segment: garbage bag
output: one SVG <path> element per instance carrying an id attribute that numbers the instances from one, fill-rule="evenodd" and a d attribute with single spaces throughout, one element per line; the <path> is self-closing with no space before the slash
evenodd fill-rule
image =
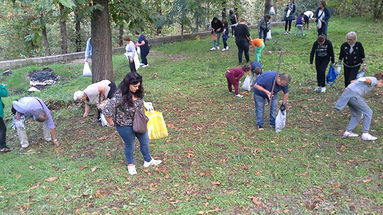
<path id="1" fill-rule="evenodd" d="M 275 11 L 274 7 L 272 5 L 269 11 L 270 16 L 271 15 L 275 15 L 276 14 Z"/>
<path id="2" fill-rule="evenodd" d="M 91 77 L 92 75 L 92 73 L 89 65 L 87 61 L 86 63 L 85 61 L 83 71 L 83 76 L 86 77 Z"/>
<path id="3" fill-rule="evenodd" d="M 137 53 L 136 53 L 133 59 L 134 61 L 136 71 L 137 69 L 138 71 L 138 69 L 140 66 L 140 61 Z"/>
<path id="4" fill-rule="evenodd" d="M 334 65 L 330 65 L 328 73 L 326 77 L 326 84 L 330 86 L 331 86 L 332 83 L 335 82 L 336 79 L 339 74 L 337 70 L 332 66 Z"/>
<path id="5" fill-rule="evenodd" d="M 271 40 L 272 38 L 271 34 L 271 30 L 270 29 L 267 33 L 266 38 L 266 40 Z"/>
<path id="6" fill-rule="evenodd" d="M 162 113 L 157 111 L 150 111 L 152 112 L 145 111 L 145 115 L 149 118 L 149 120 L 147 124 L 148 133 L 149 137 L 150 140 L 163 138 L 168 136 L 168 131 Z"/>
<path id="7" fill-rule="evenodd" d="M 283 128 L 285 128 L 286 120 L 286 110 L 282 111 L 280 109 L 276 117 L 275 124 L 275 131 L 278 132 L 282 131 Z"/>
<path id="8" fill-rule="evenodd" d="M 247 91 L 251 91 L 251 76 L 249 75 L 247 75 L 242 85 L 242 89 Z"/>

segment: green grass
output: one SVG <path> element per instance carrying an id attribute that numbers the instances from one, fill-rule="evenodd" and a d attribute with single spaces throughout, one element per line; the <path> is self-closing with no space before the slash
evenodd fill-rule
<path id="1" fill-rule="evenodd" d="M 62 145 L 59 149 L 42 141 L 37 126 L 33 126 L 29 134 L 33 144 L 29 151 L 19 151 L 15 131 L 8 129 L 8 146 L 15 148 L 12 152 L 0 156 L 0 214 L 208 214 L 383 214 L 382 173 L 382 145 L 383 129 L 382 125 L 381 90 L 376 91 L 367 99 L 374 112 L 372 133 L 380 137 L 376 142 L 366 142 L 356 139 L 342 139 L 341 135 L 349 116 L 348 111 L 336 112 L 332 108 L 343 87 L 343 76 L 324 94 L 313 93 L 313 89 L 316 84 L 316 74 L 309 64 L 309 53 L 316 36 L 315 29 L 308 31 L 305 38 L 297 38 L 293 35 L 283 35 L 280 27 L 272 28 L 273 40 L 268 42 L 262 58 L 265 70 L 278 70 L 292 74 L 293 78 L 290 88 L 287 128 L 282 133 L 276 133 L 268 128 L 261 132 L 256 131 L 254 108 L 251 93 L 240 100 L 228 94 L 224 74 L 226 69 L 237 66 L 236 48 L 233 38 L 229 39 L 230 52 L 209 52 L 211 42 L 208 38 L 156 46 L 149 56 L 150 67 L 138 70 L 143 75 L 147 101 L 152 101 L 156 109 L 163 112 L 169 131 L 169 137 L 151 143 L 151 155 L 165 162 L 157 168 L 144 169 L 141 165 L 143 161 L 138 146 L 135 151 L 138 175 L 130 177 L 124 167 L 123 144 L 113 128 L 102 128 L 95 124 L 92 118 L 82 118 L 83 106 L 73 105 L 70 101 L 75 90 L 86 88 L 90 81 L 89 77 L 81 77 L 82 63 L 47 65 L 65 79 L 58 84 L 34 95 L 49 101 L 62 101 L 54 115 Z M 329 28 L 329 38 L 333 42 L 336 55 L 347 31 L 356 31 L 366 50 L 369 75 L 383 71 L 383 51 L 380 24 L 359 18 L 355 19 L 332 19 Z M 15 70 L 11 76 L 3 80 L 14 94 L 28 88 L 25 72 L 42 67 L 32 66 Z M 123 55 L 115 55 L 113 61 L 117 84 L 129 70 L 126 60 Z M 25 94 L 18 94 L 4 99 L 8 110 L 12 100 Z M 283 49 L 282 64 L 278 65 L 278 49 Z M 254 204 L 251 197 L 255 197 L 262 203 Z M 58 177 L 54 181 L 45 180 L 51 177 Z M 107 135 L 106 141 L 97 139 Z"/>

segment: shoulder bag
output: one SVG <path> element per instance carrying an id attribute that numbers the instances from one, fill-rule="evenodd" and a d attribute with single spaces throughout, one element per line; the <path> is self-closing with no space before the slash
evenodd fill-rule
<path id="1" fill-rule="evenodd" d="M 133 130 L 135 133 L 139 133 L 142 134 L 147 132 L 147 126 L 148 118 L 144 113 L 142 110 L 142 108 L 136 108 L 136 110 L 133 119 Z"/>

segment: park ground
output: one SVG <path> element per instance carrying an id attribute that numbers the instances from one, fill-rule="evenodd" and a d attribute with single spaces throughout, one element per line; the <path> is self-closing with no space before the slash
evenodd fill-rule
<path id="1" fill-rule="evenodd" d="M 74 63 L 47 65 L 63 78 L 59 83 L 35 95 L 47 101 L 52 109 L 62 146 L 56 149 L 53 144 L 44 142 L 36 126 L 32 127 L 29 132 L 32 145 L 28 150 L 19 150 L 15 131 L 8 126 L 8 144 L 14 151 L 0 156 L 0 214 L 234 214 L 383 214 L 383 175 L 382 150 L 383 128 L 382 90 L 377 90 L 369 96 L 368 102 L 374 111 L 371 133 L 380 137 L 377 141 L 367 142 L 356 139 L 342 139 L 341 135 L 349 117 L 348 110 L 340 112 L 334 110 L 333 106 L 343 87 L 343 75 L 323 94 L 315 93 L 316 77 L 314 69 L 309 65 L 309 53 L 316 36 L 315 29 L 308 30 L 303 38 L 283 34 L 282 27 L 273 27 L 273 40 L 267 43 L 263 56 L 264 71 L 273 70 L 290 73 L 293 78 L 290 88 L 290 98 L 287 109 L 287 128 L 278 134 L 268 127 L 263 131 L 256 131 L 252 93 L 247 93 L 241 100 L 228 93 L 224 74 L 227 69 L 237 66 L 236 48 L 233 37 L 229 39 L 230 50 L 210 52 L 211 40 L 205 38 L 153 47 L 149 57 L 150 67 L 140 69 L 139 73 L 143 76 L 146 93 L 145 100 L 153 102 L 156 110 L 163 112 L 169 131 L 169 137 L 151 142 L 151 153 L 154 158 L 162 159 L 164 163 L 156 168 L 144 169 L 142 157 L 137 146 L 135 152 L 138 175 L 130 176 L 124 168 L 123 144 L 113 128 L 103 128 L 93 121 L 95 117 L 82 118 L 83 106 L 71 102 L 73 91 L 85 88 L 90 82 L 89 78 L 81 76 L 83 63 Z M 362 18 L 344 19 L 332 18 L 329 28 L 329 38 L 334 44 L 336 57 L 348 31 L 356 31 L 365 48 L 368 66 L 368 75 L 383 71 L 383 41 L 381 33 L 381 23 Z M 30 66 L 14 70 L 12 75 L 1 80 L 9 87 L 11 96 L 5 99 L 7 122 L 11 123 L 9 109 L 12 100 L 23 96 L 28 84 L 25 73 L 43 66 Z M 113 57 L 116 83 L 129 71 L 126 59 L 121 53 Z M 252 31 L 252 36 L 256 38 L 256 31 Z M 355 132 L 362 132 L 359 126 Z"/>

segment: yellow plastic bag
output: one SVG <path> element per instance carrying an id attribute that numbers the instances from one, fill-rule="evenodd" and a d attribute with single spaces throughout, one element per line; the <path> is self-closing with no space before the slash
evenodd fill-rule
<path id="1" fill-rule="evenodd" d="M 145 115 L 149 118 L 149 120 L 147 124 L 148 133 L 149 137 L 150 140 L 163 138 L 168 136 L 168 132 L 162 113 L 157 111 L 153 111 L 151 112 L 145 111 Z"/>

